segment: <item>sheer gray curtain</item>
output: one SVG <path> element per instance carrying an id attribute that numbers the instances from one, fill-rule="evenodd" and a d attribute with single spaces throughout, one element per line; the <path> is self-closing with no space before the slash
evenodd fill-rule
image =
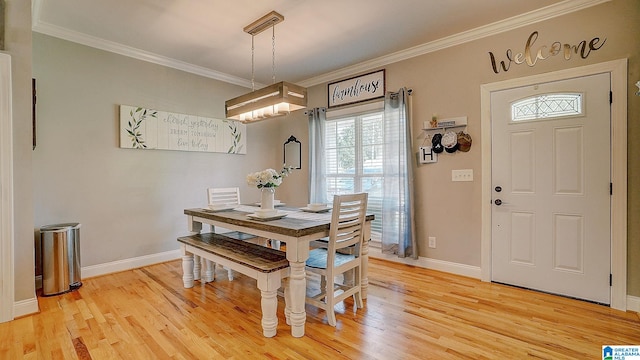
<path id="1" fill-rule="evenodd" d="M 383 171 L 384 175 L 382 221 L 382 252 L 388 254 L 396 254 L 400 257 L 407 257 L 418 258 L 418 251 L 415 236 L 415 230 L 413 196 L 413 159 L 410 111 L 410 90 L 402 88 L 396 93 L 388 92 L 385 96 L 385 109 L 384 120 L 385 142 Z"/>
<path id="2" fill-rule="evenodd" d="M 326 181 L 325 176 L 326 172 L 324 144 L 326 115 L 326 108 L 309 109 L 304 113 L 308 115 L 309 121 L 309 162 L 310 166 L 309 177 L 309 203 L 327 203 L 326 192 L 327 194 Z"/>

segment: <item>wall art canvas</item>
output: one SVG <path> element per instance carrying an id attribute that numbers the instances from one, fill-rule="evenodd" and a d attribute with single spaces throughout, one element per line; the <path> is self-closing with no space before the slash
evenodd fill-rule
<path id="1" fill-rule="evenodd" d="M 120 105 L 120 148 L 173 150 L 199 152 L 216 152 L 232 154 L 246 154 L 246 125 L 237 121 L 218 119 L 161 111 L 136 106 Z"/>

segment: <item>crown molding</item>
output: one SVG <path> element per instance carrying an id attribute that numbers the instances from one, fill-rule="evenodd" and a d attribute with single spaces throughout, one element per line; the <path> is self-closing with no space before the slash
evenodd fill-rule
<path id="1" fill-rule="evenodd" d="M 437 51 L 494 35 L 571 13 L 613 0 L 566 0 L 559 3 L 526 13 L 466 31 L 416 46 L 387 55 L 363 62 L 301 81 L 296 83 L 301 86 L 308 87 L 332 81 L 359 73 L 369 71 L 390 64 Z"/>
<path id="2" fill-rule="evenodd" d="M 96 37 L 74 31 L 48 23 L 44 22 L 39 19 L 43 0 L 34 0 L 32 4 L 32 31 L 91 47 L 125 56 L 148 62 L 180 70 L 205 77 L 248 88 L 252 87 L 251 81 L 224 73 L 160 55 Z M 255 86 L 261 86 L 259 83 Z"/>
<path id="3" fill-rule="evenodd" d="M 168 67 L 209 78 L 248 88 L 252 87 L 250 80 L 244 79 L 210 69 L 160 55 L 150 52 L 127 46 L 114 42 L 73 31 L 47 23 L 39 22 L 32 26 L 33 31 L 102 50 L 148 62 Z"/>
<path id="4" fill-rule="evenodd" d="M 613 0 L 566 0 L 556 4 L 446 37 L 390 54 L 297 82 L 301 86 L 308 87 L 339 79 L 394 63 L 487 37 L 564 15 L 607 2 Z M 252 81 L 149 52 L 73 31 L 44 22 L 40 20 L 41 7 L 43 0 L 32 0 L 32 30 L 36 32 L 92 47 L 183 71 L 252 89 Z M 256 84 L 257 87 L 262 87 L 262 84 Z"/>

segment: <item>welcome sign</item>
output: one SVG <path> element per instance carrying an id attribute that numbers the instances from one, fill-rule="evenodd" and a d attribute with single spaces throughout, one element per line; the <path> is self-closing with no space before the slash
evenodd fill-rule
<path id="1" fill-rule="evenodd" d="M 331 108 L 370 100 L 384 97 L 385 91 L 385 69 L 332 83 L 328 84 L 328 107 Z"/>
<path id="2" fill-rule="evenodd" d="M 505 52 L 506 60 L 499 61 L 493 52 L 489 52 L 490 59 L 493 72 L 497 74 L 501 71 L 506 72 L 510 69 L 512 64 L 520 65 L 521 64 L 526 64 L 531 67 L 535 66 L 539 60 L 545 60 L 557 56 L 564 58 L 564 60 L 570 60 L 573 54 L 577 54 L 580 58 L 585 59 L 592 53 L 600 49 L 606 43 L 606 38 L 602 39 L 595 37 L 588 42 L 583 40 L 576 44 L 563 43 L 559 41 L 555 41 L 550 44 L 540 45 L 536 46 L 535 43 L 538 38 L 538 32 L 534 31 L 528 38 L 522 52 L 516 52 L 509 48 Z"/>

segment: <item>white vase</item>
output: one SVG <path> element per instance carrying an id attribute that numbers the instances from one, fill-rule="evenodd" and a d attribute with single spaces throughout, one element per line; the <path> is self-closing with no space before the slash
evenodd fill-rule
<path id="1" fill-rule="evenodd" d="M 264 187 L 260 190 L 262 191 L 261 196 L 261 209 L 266 210 L 273 210 L 274 208 L 274 203 L 275 187 Z"/>

